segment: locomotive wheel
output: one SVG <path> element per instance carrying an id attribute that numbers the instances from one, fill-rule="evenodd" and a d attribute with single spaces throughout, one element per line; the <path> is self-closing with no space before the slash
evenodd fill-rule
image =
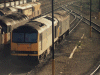
<path id="1" fill-rule="evenodd" d="M 42 63 L 45 57 L 45 53 L 44 53 L 38 57 L 40 58 L 38 59 L 39 63 Z"/>
<path id="2" fill-rule="evenodd" d="M 38 61 L 40 63 L 43 61 L 42 56 L 40 54 Z"/>
<path id="3" fill-rule="evenodd" d="M 56 45 L 58 45 L 58 39 L 56 42 Z"/>
<path id="4" fill-rule="evenodd" d="M 47 55 L 47 50 L 45 51 L 44 60 L 46 58 L 48 54 Z"/>
<path id="5" fill-rule="evenodd" d="M 61 42 L 62 38 L 61 36 L 58 40 L 59 44 Z"/>
<path id="6" fill-rule="evenodd" d="M 63 39 L 65 39 L 66 35 L 64 33 L 63 35 Z"/>
<path id="7" fill-rule="evenodd" d="M 59 42 L 57 40 L 55 43 L 55 48 L 57 46 Z"/>

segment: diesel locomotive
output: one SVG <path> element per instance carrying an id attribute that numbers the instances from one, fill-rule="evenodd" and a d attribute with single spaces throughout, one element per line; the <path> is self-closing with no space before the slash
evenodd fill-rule
<path id="1" fill-rule="evenodd" d="M 10 41 L 10 34 L 12 30 L 18 26 L 19 26 L 26 23 L 27 22 L 31 19 L 37 17 L 41 15 L 41 10 L 40 6 L 41 8 L 41 3 L 39 2 L 34 2 L 36 3 L 30 2 L 29 3 L 23 4 L 16 6 L 1 8 L 0 9 L 0 38 L 1 42 L 0 40 L 0 46 L 1 44 L 5 44 L 10 43 L 7 41 Z"/>
<path id="2" fill-rule="evenodd" d="M 18 5 L 19 6 L 6 7 L 0 9 L 0 16 L 6 15 L 14 13 L 19 12 L 23 14 L 24 14 L 29 17 L 29 19 L 33 18 L 34 17 L 40 16 L 41 14 L 41 3 L 39 2 L 34 2 L 36 3 L 30 2 L 29 3 Z"/>
<path id="3" fill-rule="evenodd" d="M 23 24 L 24 24 L 29 21 L 29 18 L 25 15 L 21 13 L 12 13 L 14 14 L 5 15 L 7 16 L 2 16 L 0 19 L 1 33 L 0 34 L 2 34 L 2 36 L 0 36 L 2 39 L 1 38 L 2 44 L 6 44 L 10 43 L 10 34 L 13 29 Z"/>
<path id="4" fill-rule="evenodd" d="M 35 59 L 40 60 L 44 58 L 51 52 L 52 42 L 52 14 L 48 14 L 44 16 L 42 16 L 40 17 L 30 21 L 23 25 L 18 27 L 12 31 L 11 36 L 11 55 L 14 56 L 26 56 L 35 57 Z M 67 11 L 63 10 L 58 11 L 60 10 L 54 12 L 54 39 L 54 41 L 55 43 L 59 41 L 61 41 L 61 39 L 63 39 L 66 35 L 67 34 L 68 34 L 70 26 L 69 22 L 70 18 L 70 14 Z"/>

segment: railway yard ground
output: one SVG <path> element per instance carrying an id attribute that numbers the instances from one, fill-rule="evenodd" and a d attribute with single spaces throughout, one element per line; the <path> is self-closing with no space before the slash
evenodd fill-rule
<path id="1" fill-rule="evenodd" d="M 62 42 L 56 46 L 55 51 L 55 75 L 90 75 L 90 74 L 96 67 L 99 62 L 100 50 L 99 51 L 100 47 L 99 48 L 100 41 L 99 43 L 100 39 L 100 34 L 94 30 L 92 32 L 92 36 L 90 39 L 89 30 L 89 26 L 82 22 L 81 22 Z M 32 68 L 32 66 L 30 67 L 24 64 L 24 68 L 21 67 L 23 66 L 18 66 L 12 65 L 12 63 L 10 57 L 6 57 L 5 59 L 1 59 L 0 64 L 1 68 L 0 66 L 0 75 L 8 75 L 7 73 L 9 73 L 9 75 L 25 75 L 27 74 L 25 73 L 29 71 L 30 72 L 26 75 L 52 75 L 52 61 L 51 59 L 41 67 L 36 69 L 35 71 L 31 70 Z M 76 50 L 75 51 L 71 57 L 71 55 L 76 45 L 77 46 L 78 46 Z M 13 70 L 14 70 L 13 72 L 9 72 Z M 20 64 L 22 65 L 21 62 Z"/>
<path id="2" fill-rule="evenodd" d="M 64 40 L 56 47 L 55 52 L 55 75 L 90 75 L 92 73 L 99 63 L 100 59 L 99 60 L 100 54 L 100 49 L 99 51 L 100 47 L 99 45 L 100 43 L 100 35 L 97 31 L 93 30 L 92 31 L 92 36 L 90 39 L 90 33 L 89 31 L 90 27 L 84 23 L 82 21 L 73 31 L 70 35 L 67 36 L 65 40 Z M 30 75 L 34 74 L 37 75 L 52 75 L 52 60 L 40 69 L 35 72 L 31 72 L 33 73 L 31 74 Z M 76 50 L 75 51 L 74 53 L 73 50 L 74 50 L 76 46 L 78 46 Z M 73 54 L 71 57 L 72 52 Z"/>
<path id="3" fill-rule="evenodd" d="M 81 21 L 77 27 L 68 35 L 66 37 L 62 42 L 55 47 L 55 75 L 90 75 L 98 65 L 99 64 L 100 64 L 100 33 L 99 33 L 93 29 L 92 30 L 92 37 L 90 37 L 90 26 L 85 24 L 85 23 Z M 28 62 L 25 61 L 20 63 L 20 59 L 19 61 L 16 60 L 17 65 L 13 63 L 12 62 L 11 55 L 10 57 L 9 51 L 7 52 L 4 51 L 3 55 L 1 51 L 0 56 L 0 75 L 52 75 L 52 59 L 51 59 L 43 64 L 42 63 L 42 67 L 34 68 L 34 65 L 36 65 L 36 62 L 33 66 L 33 64 L 29 65 L 32 61 L 28 60 Z M 81 12 L 70 6 L 67 8 L 69 8 L 80 14 L 85 17 L 89 19 L 89 15 L 86 15 Z M 100 24 L 99 19 L 96 19 L 92 18 L 93 22 L 97 23 L 98 25 Z M 70 23 L 74 18 L 71 14 Z M 10 49 L 9 45 L 3 50 Z"/>
<path id="4" fill-rule="evenodd" d="M 73 5 L 69 5 L 68 8 L 76 12 L 84 17 L 88 19 L 90 19 L 90 10 L 89 8 L 88 11 L 82 8 L 82 11 L 80 11 L 80 5 L 76 2 L 77 3 L 73 4 L 79 7 L 74 7 Z M 91 18 L 92 16 L 91 21 L 93 22 L 99 25 L 100 25 L 100 20 L 99 22 L 100 19 L 98 19 L 98 13 L 97 12 L 95 13 L 96 12 L 91 12 L 92 13 Z M 77 8 L 78 8 L 78 9 L 77 10 Z"/>

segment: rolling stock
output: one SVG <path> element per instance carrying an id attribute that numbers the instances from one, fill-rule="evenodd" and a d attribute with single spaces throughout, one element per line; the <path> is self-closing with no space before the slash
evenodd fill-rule
<path id="1" fill-rule="evenodd" d="M 36 2 L 40 0 L 13 0 L 15 1 L 11 0 L 7 0 L 5 1 L 0 1 L 0 8 L 12 6 L 16 6 L 22 4 L 28 3 L 31 2 Z"/>
<path id="2" fill-rule="evenodd" d="M 29 19 L 26 15 L 19 13 L 12 13 L 14 14 L 5 15 L 7 16 L 2 16 L 0 19 L 0 25 L 1 29 L 0 30 L 2 35 L 0 36 L 2 40 L 1 41 L 2 43 L 0 44 L 7 44 L 8 42 L 9 40 L 10 42 L 10 32 L 15 28 L 23 24 L 24 24 L 29 21 Z"/>
<path id="3" fill-rule="evenodd" d="M 0 16 L 11 14 L 15 12 L 16 14 L 16 12 L 20 12 L 20 13 L 24 14 L 29 17 L 29 19 L 33 18 L 34 17 L 40 16 L 41 14 L 41 7 L 40 9 L 41 3 L 37 2 L 34 3 L 32 2 L 29 3 L 23 4 L 16 6 L 9 7 L 5 7 L 0 9 Z"/>
<path id="4" fill-rule="evenodd" d="M 33 3 L 34 2 L 30 2 L 30 3 L 19 5 L 13 8 L 16 8 L 18 11 L 19 12 L 24 14 L 30 18 L 30 19 L 34 17 L 40 16 L 41 14 L 41 7 L 40 9 L 41 3 L 37 2 Z"/>
<path id="5" fill-rule="evenodd" d="M 37 2 L 33 3 L 34 2 L 29 2 L 31 3 L 28 3 L 16 6 L 17 7 L 9 7 L 1 8 L 0 11 L 0 40 L 1 40 L 0 44 L 4 44 L 2 43 L 6 44 L 7 42 L 8 41 L 10 40 L 10 32 L 16 27 L 20 25 L 24 24 L 30 20 L 28 19 L 32 19 L 33 18 L 41 15 L 41 7 L 40 9 L 41 3 Z M 5 35 L 6 33 L 6 37 Z M 5 40 L 6 42 L 4 42 Z"/>
<path id="6" fill-rule="evenodd" d="M 11 55 L 14 56 L 27 56 L 36 57 L 34 58 L 40 60 L 44 58 L 50 53 L 52 45 L 52 17 L 51 15 L 53 14 L 47 14 L 49 15 L 42 16 L 36 19 L 32 20 L 27 23 L 23 25 L 18 27 L 12 31 L 11 36 Z M 70 25 L 69 26 L 70 14 L 68 12 L 64 10 L 59 10 L 61 11 L 56 11 L 54 14 L 54 33 L 53 31 L 54 35 L 54 41 L 55 43 L 59 41 L 64 38 L 69 31 Z"/>

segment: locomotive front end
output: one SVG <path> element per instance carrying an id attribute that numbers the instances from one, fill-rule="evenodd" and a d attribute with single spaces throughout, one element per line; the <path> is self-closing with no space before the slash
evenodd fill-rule
<path id="1" fill-rule="evenodd" d="M 23 26 L 21 27 L 20 27 L 12 31 L 11 42 L 11 55 L 16 56 L 38 56 L 38 34 L 37 30 L 33 29 L 31 28 L 33 27 L 27 26 Z"/>

